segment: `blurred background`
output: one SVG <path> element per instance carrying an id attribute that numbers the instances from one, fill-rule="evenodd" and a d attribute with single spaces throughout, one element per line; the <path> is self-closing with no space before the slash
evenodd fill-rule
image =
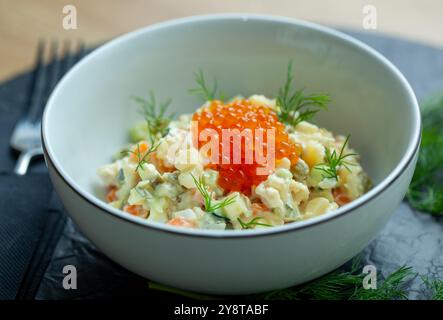
<path id="1" fill-rule="evenodd" d="M 42 37 L 62 39 L 66 38 L 81 39 L 88 45 L 98 44 L 126 32 L 157 22 L 186 16 L 210 13 L 236 12 L 262 13 L 287 16 L 312 21 L 331 26 L 364 31 L 363 22 L 365 16 L 364 7 L 369 5 L 376 9 L 377 23 L 376 29 L 371 29 L 366 31 L 393 35 L 443 48 L 443 1 L 439 0 L 273 0 L 159 0 L 41 0 L 0 0 L 0 78 L 1 82 L 31 67 L 38 39 Z M 63 8 L 68 5 L 74 5 L 77 15 L 77 29 L 65 30 L 62 22 L 64 17 Z"/>

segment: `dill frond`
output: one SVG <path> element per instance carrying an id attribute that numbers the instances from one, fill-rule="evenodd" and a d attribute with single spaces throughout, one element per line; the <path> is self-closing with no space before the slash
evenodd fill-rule
<path id="1" fill-rule="evenodd" d="M 240 224 L 243 230 L 244 229 L 250 229 L 254 227 L 255 226 L 262 226 L 271 227 L 271 225 L 265 223 L 261 223 L 257 221 L 264 218 L 260 217 L 256 217 L 249 221 L 250 222 L 246 222 L 242 221 L 238 216 L 237 220 Z"/>
<path id="2" fill-rule="evenodd" d="M 435 215 L 443 216 L 443 131 L 442 127 L 443 119 L 443 95 L 439 95 L 425 101 L 421 107 L 422 113 L 422 124 L 423 124 L 421 145 L 415 171 L 406 196 L 411 206 L 419 210 Z"/>
<path id="3" fill-rule="evenodd" d="M 127 156 L 132 154 L 136 157 L 137 163 L 137 167 L 136 165 L 135 171 L 137 171 L 140 169 L 142 169 L 143 165 L 148 163 L 147 159 L 149 155 L 156 151 L 161 142 L 156 143 L 158 144 L 151 144 L 149 148 L 144 154 L 143 156 L 143 152 L 140 149 L 140 143 L 137 143 L 135 150 L 124 150 L 120 153 Z"/>
<path id="4" fill-rule="evenodd" d="M 350 271 L 334 271 L 322 277 L 303 285 L 279 290 L 272 291 L 262 296 L 263 299 L 270 300 L 347 300 L 355 292 L 357 287 L 361 285 L 365 274 L 360 273 L 361 265 L 361 261 L 360 257 L 357 257 L 352 260 L 352 265 Z"/>
<path id="5" fill-rule="evenodd" d="M 215 99 L 217 93 L 217 89 L 218 85 L 216 79 L 214 79 L 213 85 L 211 88 L 207 85 L 205 80 L 203 71 L 200 68 L 197 73 L 196 71 L 194 74 L 195 81 L 197 85 L 197 87 L 188 90 L 189 93 L 196 96 L 200 98 L 204 101 L 211 101 Z"/>
<path id="6" fill-rule="evenodd" d="M 425 276 L 421 276 L 422 281 L 430 292 L 427 294 L 431 293 L 429 300 L 443 300 L 443 280 L 438 279 L 434 279 L 430 280 L 429 278 Z"/>
<path id="7" fill-rule="evenodd" d="M 161 103 L 157 103 L 154 93 L 150 90 L 148 100 L 137 96 L 132 97 L 134 101 L 140 105 L 140 111 L 144 117 L 147 124 L 148 132 L 148 137 L 152 145 L 156 141 L 160 135 L 161 138 L 166 135 L 168 131 L 168 127 L 170 122 L 175 115 L 176 114 L 165 114 L 173 99 L 168 99 Z"/>
<path id="8" fill-rule="evenodd" d="M 437 128 L 432 127 L 424 127 L 422 133 L 422 140 L 416 167 L 412 180 L 407 193 L 406 197 L 412 207 L 422 211 L 428 212 L 434 215 L 443 215 L 443 185 L 442 181 L 443 167 L 443 131 L 439 132 Z M 443 110 L 443 102 L 442 104 L 442 112 Z"/>
<path id="9" fill-rule="evenodd" d="M 313 168 L 322 172 L 324 178 L 330 178 L 334 179 L 338 182 L 338 168 L 343 167 L 350 171 L 349 164 L 345 159 L 351 156 L 355 156 L 358 154 L 352 153 L 344 154 L 345 149 L 351 135 L 348 135 L 345 140 L 343 144 L 339 153 L 337 154 L 335 150 L 331 151 L 330 149 L 325 147 L 325 158 L 326 158 L 325 162 L 317 165 Z"/>
<path id="10" fill-rule="evenodd" d="M 215 216 L 229 221 L 229 219 L 225 217 L 215 213 L 216 210 L 220 209 L 229 205 L 236 201 L 235 196 L 228 197 L 219 202 L 213 203 L 213 196 L 214 192 L 209 192 L 209 187 L 207 186 L 203 176 L 196 178 L 191 173 L 191 176 L 193 179 L 196 187 L 204 199 L 204 203 L 205 211 L 214 215 Z"/>
<path id="11" fill-rule="evenodd" d="M 435 279 L 431 281 L 427 281 L 429 282 L 428 286 L 432 289 L 433 293 L 431 300 L 443 300 L 443 280 Z"/>
<path id="12" fill-rule="evenodd" d="M 288 64 L 286 76 L 286 80 L 284 86 L 279 89 L 278 96 L 276 100 L 276 103 L 279 109 L 277 114 L 281 122 L 294 126 L 294 127 L 302 121 L 311 120 L 315 115 L 315 114 L 321 110 L 327 110 L 327 105 L 330 101 L 329 96 L 322 94 L 311 94 L 305 95 L 304 89 L 292 90 L 293 74 L 293 65 L 291 60 Z"/>
<path id="13" fill-rule="evenodd" d="M 403 286 L 409 278 L 415 274 L 410 267 L 402 267 L 389 275 L 385 279 L 377 289 L 365 289 L 362 285 L 365 274 L 361 274 L 361 263 L 358 258 L 354 258 L 352 264 L 351 271 L 336 271 L 303 285 L 285 289 L 273 291 L 261 297 L 265 299 L 278 300 L 384 300 L 407 299 L 407 294 Z"/>
<path id="14" fill-rule="evenodd" d="M 405 284 L 411 277 L 417 275 L 413 272 L 411 267 L 402 266 L 399 269 L 387 276 L 380 286 L 376 289 L 365 289 L 362 287 L 358 288 L 354 294 L 349 298 L 353 300 L 403 300 L 407 299 L 407 292 L 404 286 Z"/>

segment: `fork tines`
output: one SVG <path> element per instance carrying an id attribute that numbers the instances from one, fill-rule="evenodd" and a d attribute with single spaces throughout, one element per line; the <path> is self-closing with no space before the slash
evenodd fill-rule
<path id="1" fill-rule="evenodd" d="M 49 43 L 41 38 L 38 44 L 35 66 L 30 84 L 28 97 L 28 108 L 26 118 L 29 122 L 36 123 L 40 122 L 43 109 L 50 94 L 62 76 L 84 55 L 85 51 L 84 42 L 79 42 L 73 47 L 70 40 L 65 40 L 61 45 L 59 41 L 53 40 Z"/>

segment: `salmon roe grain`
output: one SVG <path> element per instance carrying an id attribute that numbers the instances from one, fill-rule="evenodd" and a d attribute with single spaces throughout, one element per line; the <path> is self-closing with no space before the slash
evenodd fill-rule
<path id="1" fill-rule="evenodd" d="M 257 139 L 255 134 L 255 130 L 260 128 L 264 129 L 263 140 L 263 146 L 257 146 L 263 150 L 263 156 L 266 157 L 268 151 L 266 146 L 267 140 L 266 129 L 275 128 L 275 162 L 285 157 L 289 159 L 291 164 L 295 164 L 298 160 L 300 152 L 300 147 L 289 141 L 289 137 L 285 129 L 285 125 L 279 121 L 275 112 L 265 105 L 254 103 L 246 99 L 239 99 L 224 105 L 222 101 L 216 100 L 212 101 L 206 106 L 199 111 L 193 114 L 193 121 L 197 121 L 198 125 L 198 136 L 204 129 L 213 129 L 217 131 L 219 139 L 219 161 L 216 163 L 211 163 L 207 167 L 219 171 L 218 184 L 223 188 L 225 192 L 237 191 L 250 196 L 253 187 L 264 181 L 271 172 L 267 174 L 257 174 L 257 168 L 264 167 L 262 162 L 258 162 L 254 154 L 257 143 Z M 229 164 L 222 164 L 222 158 L 223 154 L 222 149 L 222 129 L 237 129 L 241 132 L 248 129 L 252 131 L 253 142 L 249 141 L 242 141 L 240 155 L 241 153 L 241 162 L 238 164 L 234 164 L 233 140 L 230 141 L 230 155 Z M 252 148 L 252 152 L 253 156 L 252 163 L 245 163 L 246 153 L 244 148 Z M 200 148 L 208 142 L 198 140 L 198 148 Z"/>

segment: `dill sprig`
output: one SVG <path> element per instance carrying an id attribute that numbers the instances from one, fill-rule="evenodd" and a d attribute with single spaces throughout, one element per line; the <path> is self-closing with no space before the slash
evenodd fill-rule
<path id="1" fill-rule="evenodd" d="M 432 286 L 434 290 L 434 293 L 432 297 L 431 296 L 431 300 L 443 300 L 443 281 L 441 280 L 433 280 L 432 282 Z"/>
<path id="2" fill-rule="evenodd" d="M 329 148 L 325 147 L 325 155 L 326 161 L 323 163 L 317 165 L 313 168 L 322 172 L 324 178 L 329 178 L 334 179 L 338 182 L 338 170 L 341 166 L 345 168 L 349 171 L 351 171 L 349 167 L 350 163 L 345 160 L 348 157 L 352 156 L 356 156 L 358 154 L 352 153 L 344 154 L 345 149 L 351 135 L 348 135 L 345 140 L 343 144 L 339 153 L 337 154 L 336 150 L 331 151 Z"/>
<path id="3" fill-rule="evenodd" d="M 375 289 L 366 289 L 360 286 L 350 298 L 352 300 L 394 300 L 392 299 L 400 300 L 404 300 L 408 298 L 407 293 L 404 287 L 405 283 L 412 277 L 416 275 L 413 271 L 411 267 L 402 266 L 398 269 L 386 277 L 380 286 Z"/>
<path id="4" fill-rule="evenodd" d="M 363 279 L 366 275 L 361 273 L 361 262 L 359 258 L 354 258 L 352 264 L 350 271 L 336 271 L 308 283 L 304 285 L 270 292 L 263 296 L 264 299 L 293 300 L 384 300 L 407 299 L 407 295 L 404 289 L 404 285 L 411 276 L 415 275 L 410 267 L 401 267 L 386 277 L 382 283 L 375 289 L 367 289 L 363 288 Z"/>
<path id="5" fill-rule="evenodd" d="M 426 278 L 423 277 L 422 279 L 423 281 L 430 290 L 431 288 L 432 294 L 431 300 L 443 300 L 443 280 L 436 279 L 432 280 L 430 280 Z"/>
<path id="6" fill-rule="evenodd" d="M 443 215 L 443 131 L 442 127 L 443 121 L 443 96 L 426 101 L 422 107 L 422 118 L 423 122 L 422 139 L 417 164 L 407 195 L 407 199 L 412 207 L 422 211 L 430 213 L 434 215 Z"/>
<path id="7" fill-rule="evenodd" d="M 352 260 L 350 271 L 334 271 L 324 276 L 303 285 L 273 291 L 266 293 L 260 297 L 266 300 L 345 300 L 352 296 L 355 292 L 357 287 L 361 285 L 365 275 L 360 272 L 361 266 L 361 261 L 360 257 L 357 257 Z"/>
<path id="8" fill-rule="evenodd" d="M 134 171 L 139 171 L 137 170 L 142 169 L 143 165 L 148 163 L 147 159 L 149 155 L 156 151 L 161 142 L 156 143 L 158 144 L 151 144 L 147 151 L 143 154 L 143 151 L 140 150 L 140 143 L 137 143 L 135 150 L 124 150 L 120 153 L 127 156 L 132 154 L 136 157 L 137 165 Z"/>
<path id="9" fill-rule="evenodd" d="M 218 86 L 217 81 L 214 77 L 214 81 L 212 87 L 209 87 L 206 83 L 202 69 L 199 69 L 197 73 L 196 71 L 194 74 L 195 81 L 197 85 L 197 87 L 188 90 L 189 93 L 196 96 L 200 98 L 204 101 L 211 101 L 215 99 L 217 92 L 217 88 Z"/>
<path id="10" fill-rule="evenodd" d="M 271 225 L 265 223 L 261 223 L 257 221 L 264 218 L 262 217 L 256 217 L 251 220 L 248 222 L 242 221 L 238 216 L 237 220 L 240 224 L 243 230 L 244 229 L 250 229 L 256 226 L 262 226 L 271 227 Z"/>
<path id="11" fill-rule="evenodd" d="M 136 96 L 133 97 L 134 101 L 140 104 L 141 107 L 140 110 L 143 115 L 147 125 L 150 142 L 153 144 L 157 139 L 159 135 L 162 137 L 166 135 L 168 131 L 168 127 L 170 122 L 175 115 L 173 114 L 166 114 L 167 109 L 171 103 L 172 99 L 168 99 L 162 103 L 157 103 L 154 92 L 150 90 L 148 99 L 146 99 Z"/>
<path id="12" fill-rule="evenodd" d="M 236 196 L 228 197 L 219 202 L 215 203 L 213 198 L 214 192 L 210 192 L 208 187 L 205 181 L 203 176 L 196 178 L 191 174 L 197 189 L 200 193 L 204 199 L 204 203 L 205 211 L 214 215 L 215 216 L 229 221 L 229 219 L 214 212 L 217 210 L 227 206 L 235 202 L 236 200 Z"/>
<path id="13" fill-rule="evenodd" d="M 294 127 L 302 121 L 304 121 L 312 119 L 316 113 L 323 109 L 327 111 L 327 105 L 330 101 L 329 96 L 322 94 L 309 94 L 307 95 L 304 93 L 305 89 L 293 90 L 293 65 L 291 60 L 288 64 L 285 85 L 279 89 L 278 96 L 276 100 L 276 103 L 279 108 L 277 115 L 281 121 Z"/>

